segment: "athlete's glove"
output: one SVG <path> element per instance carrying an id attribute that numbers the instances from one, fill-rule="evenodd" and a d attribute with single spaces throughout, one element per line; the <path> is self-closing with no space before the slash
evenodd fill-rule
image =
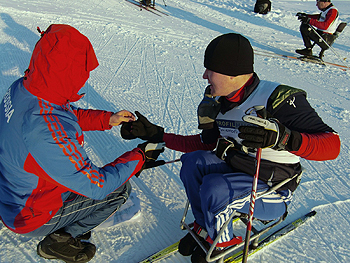
<path id="1" fill-rule="evenodd" d="M 122 138 L 131 140 L 132 139 L 138 138 L 151 142 L 163 142 L 164 128 L 161 127 L 151 123 L 142 115 L 137 111 L 135 113 L 138 118 L 136 121 L 131 122 L 123 123 L 121 129 L 121 134 Z"/>
<path id="2" fill-rule="evenodd" d="M 210 85 L 206 88 L 203 99 L 200 103 L 197 110 L 198 122 L 199 123 L 198 128 L 201 129 L 211 129 L 214 127 L 214 123 L 217 116 L 220 111 L 221 105 L 219 101 L 215 100 L 215 96 L 214 98 L 210 93 Z"/>
<path id="3" fill-rule="evenodd" d="M 299 12 L 295 15 L 299 18 L 300 16 L 304 16 L 308 14 L 301 12 Z"/>
<path id="4" fill-rule="evenodd" d="M 247 147 L 252 148 L 271 148 L 278 151 L 283 150 L 292 151 L 296 151 L 300 148 L 301 142 L 301 133 L 294 131 L 292 131 L 280 123 L 275 119 L 271 118 L 269 119 L 265 119 L 258 117 L 250 115 L 245 115 L 243 118 L 244 121 L 256 126 L 242 126 L 238 128 L 240 132 L 238 135 L 239 138 L 243 139 L 242 144 Z"/>
<path id="5" fill-rule="evenodd" d="M 308 16 L 307 14 L 303 13 L 297 13 L 296 15 L 301 22 L 305 24 L 309 24 L 310 20 L 311 20 Z"/>
<path id="6" fill-rule="evenodd" d="M 222 160 L 226 161 L 226 157 L 228 156 L 230 152 L 234 151 L 238 151 L 246 153 L 248 153 L 249 149 L 243 145 L 239 144 L 236 140 L 230 137 L 228 138 L 222 138 L 218 139 L 218 141 L 214 150 L 215 155 L 221 159 Z"/>
<path id="7" fill-rule="evenodd" d="M 143 166 L 139 172 L 134 175 L 138 177 L 143 170 L 151 168 L 162 165 L 166 162 L 162 160 L 157 161 L 157 159 L 162 152 L 164 152 L 165 143 L 163 142 L 159 143 L 155 143 L 145 142 L 146 143 L 139 144 L 138 147 L 142 152 L 144 152 L 146 158 L 145 162 Z"/>

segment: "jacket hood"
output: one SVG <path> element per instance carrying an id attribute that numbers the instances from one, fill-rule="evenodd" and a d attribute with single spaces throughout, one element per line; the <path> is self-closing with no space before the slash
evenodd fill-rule
<path id="1" fill-rule="evenodd" d="M 93 48 L 89 40 L 77 30 L 69 25 L 57 24 L 53 24 L 48 27 L 46 31 L 41 32 L 41 38 L 36 44 L 30 61 L 29 68 L 26 70 L 23 84 L 28 91 L 34 95 L 44 99 L 55 104 L 61 105 L 79 100 L 83 95 L 76 94 L 82 88 L 89 77 L 90 72 L 98 66 L 98 62 Z"/>

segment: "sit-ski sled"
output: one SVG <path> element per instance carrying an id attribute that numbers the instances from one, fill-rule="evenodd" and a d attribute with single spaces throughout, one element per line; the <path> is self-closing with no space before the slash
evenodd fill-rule
<path id="1" fill-rule="evenodd" d="M 237 240 L 236 244 L 225 248 L 218 252 L 213 253 L 219 240 L 224 233 L 229 224 L 235 223 L 240 220 L 242 222 L 247 226 L 248 224 L 248 215 L 243 213 L 235 212 L 232 213 L 229 218 L 224 224 L 208 250 L 202 243 L 192 228 L 190 227 L 194 224 L 189 224 L 185 223 L 186 216 L 190 205 L 188 200 L 187 201 L 182 219 L 180 223 L 180 228 L 189 232 L 206 254 L 206 261 L 209 262 L 225 263 L 230 262 L 241 262 L 243 255 L 243 248 L 245 244 L 245 240 L 238 236 L 234 238 Z M 317 213 L 313 211 L 287 225 L 279 230 L 267 235 L 266 237 L 262 237 L 286 219 L 287 215 L 287 209 L 286 212 L 280 217 L 274 220 L 269 221 L 265 221 L 254 218 L 254 221 L 260 221 L 264 227 L 259 230 L 252 225 L 251 232 L 249 250 L 249 255 L 255 250 L 260 250 L 257 248 L 260 248 L 289 232 L 304 222 Z M 260 198 L 273 192 L 280 188 L 280 187 L 296 177 L 301 177 L 301 174 L 298 174 L 293 177 L 285 180 L 264 192 L 258 193 L 256 199 Z"/>

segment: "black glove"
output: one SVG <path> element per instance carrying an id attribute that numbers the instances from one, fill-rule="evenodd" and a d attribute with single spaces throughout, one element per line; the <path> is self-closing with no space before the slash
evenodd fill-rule
<path id="1" fill-rule="evenodd" d="M 206 88 L 203 99 L 200 103 L 197 110 L 198 122 L 199 123 L 198 128 L 201 129 L 211 129 L 214 127 L 214 123 L 217 116 L 220 111 L 221 105 L 219 101 L 215 100 L 215 96 L 214 98 L 210 93 L 210 85 Z"/>
<path id="2" fill-rule="evenodd" d="M 298 21 L 299 19 L 302 23 L 307 24 L 309 23 L 311 19 L 309 18 L 307 14 L 303 13 L 297 13 L 296 16 L 298 17 Z"/>
<path id="3" fill-rule="evenodd" d="M 132 123 L 134 122 L 123 122 L 121 126 L 121 131 L 120 129 L 121 135 L 121 137 L 124 139 L 130 140 L 138 138 L 132 134 L 131 135 Z"/>
<path id="4" fill-rule="evenodd" d="M 220 136 L 220 131 L 217 125 L 217 123 L 214 123 L 214 128 L 210 129 L 208 129 L 202 130 L 201 135 L 200 133 L 201 139 L 201 141 L 205 144 L 212 144 L 217 143 L 217 141 Z"/>
<path id="5" fill-rule="evenodd" d="M 300 147 L 302 138 L 300 132 L 292 131 L 280 123 L 275 119 L 262 119 L 262 118 L 250 115 L 244 115 L 243 120 L 247 122 L 256 125 L 254 126 L 242 126 L 238 128 L 240 132 L 238 135 L 239 138 L 243 139 L 242 144 L 247 147 L 252 148 L 271 148 L 278 151 L 282 150 L 293 151 L 297 151 Z"/>
<path id="6" fill-rule="evenodd" d="M 151 168 L 165 164 L 165 160 L 161 160 L 157 161 L 157 159 L 162 152 L 164 152 L 165 143 L 164 142 L 158 143 L 154 143 L 146 142 L 144 143 L 138 145 L 138 148 L 142 149 L 140 150 L 145 153 L 146 160 L 143 166 L 139 172 L 134 175 L 138 177 L 143 170 Z"/>
<path id="7" fill-rule="evenodd" d="M 218 157 L 223 160 L 225 160 L 227 156 L 227 154 L 233 150 L 240 150 L 241 147 L 235 139 L 231 138 L 219 138 L 217 142 L 217 143 L 216 147 L 214 151 L 217 157 Z"/>
<path id="8" fill-rule="evenodd" d="M 163 142 L 164 128 L 161 127 L 153 124 L 149 122 L 146 118 L 137 111 L 135 113 L 138 118 L 136 121 L 125 123 L 122 124 L 121 130 L 121 134 L 122 138 L 127 139 L 132 139 L 139 138 L 143 140 L 146 140 L 150 142 Z"/>

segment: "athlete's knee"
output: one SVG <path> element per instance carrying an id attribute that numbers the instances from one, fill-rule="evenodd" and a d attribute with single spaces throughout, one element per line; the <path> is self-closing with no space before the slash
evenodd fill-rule
<path id="1" fill-rule="evenodd" d="M 127 200 L 131 192 L 132 188 L 132 187 L 129 181 L 126 181 L 124 184 L 111 193 L 109 196 L 115 196 L 113 197 L 117 198 L 121 196 L 122 196 Z"/>
<path id="2" fill-rule="evenodd" d="M 302 23 L 300 26 L 300 32 L 305 35 L 309 35 L 311 31 L 311 29 L 309 25 L 305 24 Z"/>
<path id="3" fill-rule="evenodd" d="M 224 203 L 228 202 L 229 198 L 229 195 L 233 193 L 230 190 L 230 182 L 227 181 L 223 175 L 219 173 L 214 173 L 216 174 L 208 174 L 210 175 L 204 177 L 203 180 L 200 191 L 200 195 L 202 203 L 207 205 L 209 210 L 210 209 L 216 207 L 221 204 Z"/>
<path id="4" fill-rule="evenodd" d="M 183 182 L 187 181 L 188 176 L 189 177 L 193 177 L 193 176 L 199 168 L 202 164 L 205 164 L 203 155 L 205 154 L 205 151 L 197 151 L 193 152 L 187 153 L 181 156 L 181 158 L 182 166 L 180 172 L 180 177 Z"/>
<path id="5" fill-rule="evenodd" d="M 131 184 L 128 180 L 125 184 L 125 191 L 127 194 L 129 196 L 131 192 L 132 188 Z"/>
<path id="6" fill-rule="evenodd" d="M 197 151 L 191 152 L 183 154 L 181 157 L 181 161 L 183 165 L 188 165 L 192 164 L 203 163 L 204 157 L 204 156 L 209 153 L 206 151 L 199 150 Z"/>

